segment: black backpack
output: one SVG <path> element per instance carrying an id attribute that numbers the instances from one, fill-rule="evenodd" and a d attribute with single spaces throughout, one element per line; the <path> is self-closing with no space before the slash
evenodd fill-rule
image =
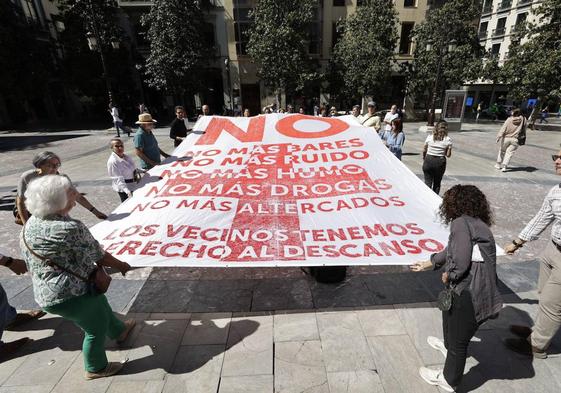
<path id="1" fill-rule="evenodd" d="M 346 277 L 347 266 L 319 266 L 317 267 L 310 267 L 309 270 L 311 276 L 314 277 L 317 282 L 322 283 L 338 283 L 344 281 Z"/>

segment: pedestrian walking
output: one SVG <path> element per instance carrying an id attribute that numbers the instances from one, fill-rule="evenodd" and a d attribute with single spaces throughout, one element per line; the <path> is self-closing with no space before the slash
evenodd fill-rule
<path id="1" fill-rule="evenodd" d="M 137 185 L 137 173 L 145 172 L 137 168 L 132 158 L 124 153 L 124 145 L 121 139 L 117 138 L 113 138 L 110 142 L 110 145 L 112 152 L 107 162 L 107 166 L 108 174 L 112 181 L 112 188 L 119 196 L 122 203 L 128 198 L 131 197 Z"/>
<path id="2" fill-rule="evenodd" d="M 187 125 L 187 120 L 185 116 L 185 110 L 183 106 L 176 106 L 175 109 L 176 118 L 172 122 L 170 128 L 170 138 L 174 140 L 174 148 L 180 145 L 182 141 L 186 138 L 188 132 Z"/>
<path id="3" fill-rule="evenodd" d="M 245 108 L 243 113 L 243 117 L 250 117 L 250 110 L 247 108 Z"/>
<path id="4" fill-rule="evenodd" d="M 497 134 L 496 140 L 499 145 L 499 149 L 495 167 L 503 172 L 507 172 L 510 161 L 514 153 L 519 147 L 519 137 L 526 134 L 527 121 L 521 113 L 520 109 L 517 108 L 512 111 L 512 116 L 507 119 Z"/>
<path id="5" fill-rule="evenodd" d="M 171 156 L 160 149 L 156 138 L 153 133 L 154 126 L 157 121 L 148 113 L 140 114 L 137 123 L 139 127 L 134 137 L 135 154 L 139 157 L 142 169 L 148 170 L 161 163 L 161 156 L 167 158 Z"/>
<path id="6" fill-rule="evenodd" d="M 104 250 L 81 221 L 70 218 L 69 213 L 75 205 L 78 192 L 66 177 L 58 175 L 47 175 L 31 183 L 26 194 L 29 210 L 33 215 L 26 224 L 21 234 L 20 241 L 21 252 L 32 275 L 33 290 L 35 300 L 43 310 L 73 322 L 85 332 L 83 347 L 85 378 L 89 380 L 114 375 L 123 367 L 121 362 L 108 362 L 104 348 L 106 336 L 120 343 L 124 342 L 135 325 L 134 318 L 123 322 L 116 318 L 104 294 L 99 292 L 89 284 L 88 277 L 102 266 L 114 268 L 124 276 L 131 268 L 129 264 L 118 260 Z"/>
<path id="7" fill-rule="evenodd" d="M 117 133 L 117 137 L 120 137 L 120 130 L 121 130 L 129 136 L 130 136 L 130 130 L 125 129 L 123 126 L 123 122 L 121 118 L 120 119 L 119 111 L 116 105 L 110 102 L 109 107 L 109 111 L 113 119 L 113 122 Z"/>
<path id="8" fill-rule="evenodd" d="M 476 112 L 476 123 L 478 123 L 479 119 L 483 109 L 483 103 L 481 100 L 478 104 Z"/>
<path id="9" fill-rule="evenodd" d="M 416 271 L 443 269 L 442 281 L 451 297 L 451 304 L 441 304 L 444 341 L 430 335 L 427 339 L 428 344 L 446 357 L 443 368 L 435 369 L 421 367 L 418 372 L 427 383 L 438 386 L 449 392 L 453 392 L 460 384 L 463 377 L 469 343 L 478 329 L 486 320 L 495 318 L 502 307 L 502 301 L 497 287 L 498 281 L 496 270 L 496 246 L 490 227 L 493 223 L 492 213 L 486 197 L 478 188 L 472 185 L 455 185 L 444 194 L 439 213 L 444 222 L 450 225 L 450 233 L 447 247 L 441 252 L 432 254 L 429 261 L 422 261 L 412 265 L 411 270 Z"/>
<path id="10" fill-rule="evenodd" d="M 538 284 L 539 303 L 537 316 L 534 327 L 511 325 L 509 330 L 520 338 L 506 338 L 505 343 L 510 349 L 522 354 L 542 359 L 547 357 L 547 351 L 553 338 L 561 326 L 561 189 L 560 185 L 554 185 L 547 194 L 540 209 L 519 234 L 511 243 L 504 246 L 505 252 L 511 255 L 524 246 L 526 242 L 536 240 L 547 227 L 552 224 L 550 239 L 539 257 L 540 265 Z M 556 175 L 561 175 L 561 151 L 552 156 Z"/>
<path id="11" fill-rule="evenodd" d="M 401 119 L 397 118 L 391 121 L 392 130 L 388 134 L 388 136 L 385 142 L 389 150 L 401 161 L 402 153 L 402 149 L 405 139 L 405 135 L 403 132 L 403 128 Z"/>
<path id="12" fill-rule="evenodd" d="M 32 340 L 28 337 L 24 337 L 7 343 L 1 341 L 4 330 L 8 330 L 18 328 L 28 322 L 41 317 L 46 313 L 38 309 L 23 313 L 18 313 L 15 308 L 10 305 L 6 293 L 0 283 L 0 362 L 7 360 L 18 352 L 19 349 Z M 27 267 L 23 260 L 9 257 L 6 252 L 0 249 L 0 265 L 8 268 L 18 276 L 27 272 Z"/>
<path id="13" fill-rule="evenodd" d="M 424 161 L 422 166 L 425 184 L 437 194 L 440 193 L 441 182 L 446 169 L 447 158 L 451 157 L 452 147 L 452 142 L 448 135 L 447 121 L 441 120 L 436 125 L 432 134 L 427 137 L 424 144 L 422 156 Z"/>
<path id="14" fill-rule="evenodd" d="M 541 110 L 540 115 L 540 124 L 541 124 L 545 122 L 546 124 L 548 123 L 547 119 L 549 112 L 547 107 L 545 107 Z"/>
<path id="15" fill-rule="evenodd" d="M 46 175 L 59 174 L 59 170 L 61 163 L 59 156 L 52 152 L 46 151 L 37 154 L 33 159 L 32 163 L 35 168 L 27 171 L 21 175 L 18 183 L 16 201 L 16 209 L 15 213 L 16 219 L 16 223 L 23 225 L 29 218 L 30 214 L 26 206 L 26 192 L 29 185 L 32 181 Z M 98 210 L 88 201 L 84 195 L 79 194 L 77 198 L 77 202 L 93 214 L 98 218 L 103 220 L 108 217 Z"/>

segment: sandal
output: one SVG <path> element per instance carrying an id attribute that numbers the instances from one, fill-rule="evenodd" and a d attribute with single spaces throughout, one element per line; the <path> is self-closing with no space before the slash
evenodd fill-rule
<path id="1" fill-rule="evenodd" d="M 6 326 L 5 330 L 10 330 L 20 326 L 32 320 L 40 318 L 46 314 L 44 311 L 40 310 L 33 310 L 26 313 L 18 313 L 15 318 L 11 323 Z"/>

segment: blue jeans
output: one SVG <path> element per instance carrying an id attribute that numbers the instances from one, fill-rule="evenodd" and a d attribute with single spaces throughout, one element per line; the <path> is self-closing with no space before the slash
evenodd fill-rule
<path id="1" fill-rule="evenodd" d="M 7 296 L 2 286 L 0 284 L 0 345 L 1 343 L 1 339 L 3 334 L 4 328 L 16 318 L 17 312 L 14 307 L 11 306 L 8 302 Z"/>

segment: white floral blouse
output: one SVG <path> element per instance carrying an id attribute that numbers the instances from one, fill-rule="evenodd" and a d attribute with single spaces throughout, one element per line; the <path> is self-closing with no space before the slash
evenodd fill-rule
<path id="1" fill-rule="evenodd" d="M 95 268 L 95 263 L 103 257 L 104 251 L 98 242 L 93 237 L 89 230 L 81 221 L 66 216 L 54 215 L 42 219 L 32 215 L 27 222 L 22 232 L 28 245 L 36 254 L 50 258 L 57 264 L 83 277 L 88 277 Z M 20 238 L 20 247 L 29 271 L 32 275 L 32 279 L 35 301 L 42 307 L 52 306 L 73 298 L 87 293 L 87 284 L 82 280 L 54 266 L 49 266 L 46 262 L 35 256 L 29 250 Z"/>

